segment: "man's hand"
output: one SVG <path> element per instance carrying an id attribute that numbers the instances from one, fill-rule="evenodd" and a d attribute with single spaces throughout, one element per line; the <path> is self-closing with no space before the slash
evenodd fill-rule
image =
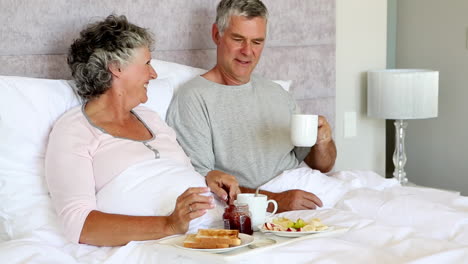
<path id="1" fill-rule="evenodd" d="M 330 171 L 333 167 L 335 163 L 337 152 L 335 144 L 332 138 L 332 131 L 330 126 L 326 119 L 322 116 L 319 116 L 318 125 L 317 142 L 311 149 L 309 153 L 304 160 L 307 165 L 312 168 L 319 170 L 324 173 Z"/>
<path id="2" fill-rule="evenodd" d="M 294 210 L 298 210 L 315 209 L 323 206 L 322 202 L 315 194 L 300 190 L 294 189 L 295 190 L 290 190 L 279 193 L 275 193 L 262 190 L 259 191 L 259 193 L 267 195 L 268 199 L 274 199 L 278 204 L 278 208 L 277 213 Z M 255 193 L 256 190 L 244 187 L 240 187 L 243 193 Z M 273 210 L 273 206 L 270 204 L 267 211 L 271 212 Z"/>
<path id="3" fill-rule="evenodd" d="M 233 203 L 236 198 L 238 193 L 240 193 L 239 185 L 235 176 L 216 170 L 214 170 L 209 172 L 206 176 L 206 182 L 211 191 L 221 199 L 229 203 Z"/>
<path id="4" fill-rule="evenodd" d="M 315 209 L 323 206 L 322 202 L 315 194 L 300 190 L 294 189 L 295 190 L 290 190 L 279 193 L 271 193 L 268 195 L 268 199 L 274 199 L 278 204 L 278 209 L 277 213 L 285 211 L 298 210 Z"/>
<path id="5" fill-rule="evenodd" d="M 317 139 L 316 144 L 319 145 L 328 144 L 332 139 L 332 131 L 330 126 L 325 117 L 321 116 L 319 116 L 318 122 L 318 126 Z"/>

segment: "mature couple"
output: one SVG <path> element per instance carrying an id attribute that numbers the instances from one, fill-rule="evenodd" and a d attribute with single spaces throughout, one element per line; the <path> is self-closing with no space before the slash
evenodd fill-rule
<path id="1" fill-rule="evenodd" d="M 190 221 L 201 216 L 214 207 L 214 197 L 204 193 L 211 192 L 221 199 L 235 198 L 239 192 L 252 192 L 259 186 L 285 171 L 297 167 L 301 161 L 296 156 L 296 151 L 305 151 L 293 147 L 285 130 L 276 128 L 289 127 L 290 115 L 298 111 L 296 103 L 288 93 L 271 81 L 251 74 L 259 60 L 265 43 L 268 12 L 261 0 L 223 0 L 218 4 L 216 20 L 212 28 L 212 38 L 217 47 L 217 62 L 214 68 L 190 81 L 179 89 L 168 111 L 167 124 L 155 113 L 139 105 L 147 101 L 147 86 L 150 80 L 157 78 L 157 74 L 150 64 L 153 40 L 149 32 L 127 21 L 125 17 L 110 16 L 103 21 L 88 26 L 73 43 L 69 51 L 68 62 L 77 86 L 78 93 L 86 103 L 69 111 L 58 120 L 50 134 L 46 160 L 46 177 L 51 196 L 67 237 L 74 242 L 107 246 L 123 245 L 133 240 L 149 240 L 186 232 Z M 99 210 L 95 194 L 114 178 L 132 166 L 142 162 L 172 160 L 160 166 L 173 166 L 189 171 L 195 170 L 207 181 L 200 186 L 190 186 L 177 197 L 172 214 L 161 216 L 137 216 L 106 213 Z M 331 136 L 331 129 L 325 118 L 320 117 L 317 144 L 309 150 L 304 160 L 310 167 L 325 172 L 332 169 L 336 157 L 336 148 Z M 312 209 L 322 205 L 320 199 L 312 193 L 299 190 L 289 190 L 279 193 L 260 191 L 278 202 L 280 211 Z M 170 181 L 172 175 L 163 175 Z"/>

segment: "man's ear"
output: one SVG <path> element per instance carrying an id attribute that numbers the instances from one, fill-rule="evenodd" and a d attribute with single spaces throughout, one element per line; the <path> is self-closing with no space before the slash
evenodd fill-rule
<path id="1" fill-rule="evenodd" d="M 109 69 L 113 76 L 114 75 L 116 77 L 120 77 L 121 73 L 120 64 L 117 62 L 111 62 L 109 65 Z"/>
<path id="2" fill-rule="evenodd" d="M 218 45 L 220 40 L 221 36 L 216 23 L 214 23 L 212 27 L 212 38 L 215 44 Z"/>

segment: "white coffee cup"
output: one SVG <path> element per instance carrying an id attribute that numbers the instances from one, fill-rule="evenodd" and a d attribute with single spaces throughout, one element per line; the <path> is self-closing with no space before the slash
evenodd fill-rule
<path id="1" fill-rule="evenodd" d="M 296 114 L 291 116 L 291 141 L 294 146 L 303 147 L 309 147 L 313 146 L 316 142 L 317 138 L 318 122 L 318 116 L 316 115 Z"/>
<path id="2" fill-rule="evenodd" d="M 244 203 L 248 204 L 251 216 L 252 228 L 255 232 L 259 230 L 258 226 L 264 223 L 267 215 L 267 208 L 269 203 L 272 203 L 274 207 L 273 212 L 270 214 L 275 214 L 278 208 L 278 203 L 274 200 L 267 200 L 267 196 L 262 194 L 245 193 L 237 194 L 237 203 Z"/>

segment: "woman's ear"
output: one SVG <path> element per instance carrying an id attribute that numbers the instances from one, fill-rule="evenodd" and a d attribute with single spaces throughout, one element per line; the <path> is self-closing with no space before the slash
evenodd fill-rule
<path id="1" fill-rule="evenodd" d="M 120 65 L 118 62 L 111 62 L 109 65 L 109 69 L 113 76 L 118 77 L 120 77 L 121 74 L 121 70 Z"/>

